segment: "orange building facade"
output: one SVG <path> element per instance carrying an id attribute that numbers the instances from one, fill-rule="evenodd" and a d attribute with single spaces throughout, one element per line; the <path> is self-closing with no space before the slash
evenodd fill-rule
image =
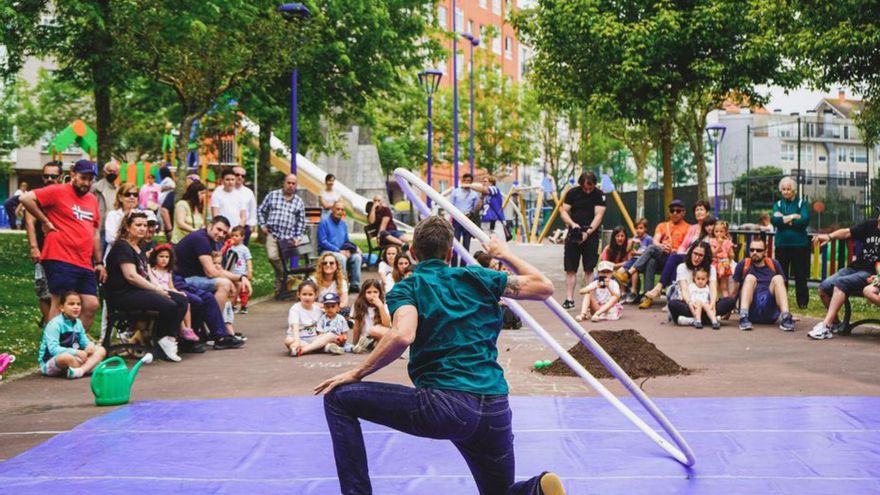
<path id="1" fill-rule="evenodd" d="M 456 0 L 453 12 L 453 0 L 440 0 L 435 15 L 439 27 L 449 32 L 468 33 L 480 40 L 480 44 L 474 48 L 474 58 L 478 57 L 477 50 L 489 50 L 494 54 L 496 63 L 501 67 L 502 73 L 512 81 L 517 82 L 521 80 L 520 44 L 516 37 L 515 29 L 507 21 L 509 13 L 517 11 L 519 0 Z M 470 41 L 459 36 L 457 46 L 458 53 L 457 62 L 459 101 L 463 102 L 469 89 L 469 73 L 471 61 Z M 468 134 L 463 130 L 469 118 L 469 107 L 465 104 L 459 106 L 459 139 L 464 145 L 459 157 L 459 175 L 469 172 L 470 168 L 467 147 Z M 441 191 L 454 185 L 453 174 L 453 167 L 451 163 L 438 163 L 434 161 L 432 168 L 432 187 Z M 440 86 L 446 88 L 451 88 L 453 84 L 453 58 L 449 55 L 445 62 L 441 62 L 436 68 L 444 73 Z M 487 26 L 494 26 L 496 36 L 490 41 L 484 37 Z M 452 41 L 444 39 L 443 42 L 448 54 L 452 54 Z M 478 181 L 483 172 L 476 163 L 475 173 Z"/>

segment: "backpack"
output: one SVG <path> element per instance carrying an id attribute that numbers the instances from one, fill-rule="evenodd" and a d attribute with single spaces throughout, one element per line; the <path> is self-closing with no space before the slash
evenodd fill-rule
<path id="1" fill-rule="evenodd" d="M 750 268 L 751 264 L 751 258 L 745 258 L 744 263 L 743 270 L 741 276 L 742 280 L 744 280 Z M 777 272 L 776 267 L 773 259 L 769 257 L 769 262 L 765 264 L 771 269 L 771 270 L 775 275 Z"/>

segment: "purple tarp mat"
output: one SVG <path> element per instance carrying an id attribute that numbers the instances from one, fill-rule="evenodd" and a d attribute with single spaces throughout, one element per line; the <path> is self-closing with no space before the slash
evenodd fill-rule
<path id="1" fill-rule="evenodd" d="M 550 469 L 562 476 L 570 494 L 723 494 L 746 493 L 807 495 L 880 493 L 880 398 L 836 397 L 660 399 L 656 401 L 694 449 L 698 462 L 691 471 L 674 461 L 602 398 L 512 397 L 519 479 Z M 67 494 L 195 493 L 326 494 L 339 493 L 330 441 L 319 397 L 138 402 L 92 419 L 0 465 L 0 493 L 39 494 L 62 492 Z M 467 467 L 450 442 L 417 438 L 368 423 L 364 428 L 375 494 L 477 493 Z"/>

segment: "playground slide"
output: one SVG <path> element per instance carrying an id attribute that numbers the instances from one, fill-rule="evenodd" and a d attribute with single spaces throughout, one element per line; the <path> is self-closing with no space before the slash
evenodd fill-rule
<path id="1" fill-rule="evenodd" d="M 298 187 L 303 188 L 317 196 L 324 188 L 324 180 L 326 172 L 299 153 L 297 159 L 297 169 Z M 355 192 L 337 180 L 335 186 L 346 203 L 346 215 L 357 223 L 366 224 L 367 220 L 366 204 L 369 200 Z M 273 134 L 270 141 L 271 146 L 273 150 L 282 150 L 286 158 L 278 157 L 275 152 L 271 154 L 271 166 L 284 173 L 290 173 L 290 148 Z M 244 115 L 240 115 L 242 128 L 255 137 L 259 135 L 259 125 Z M 401 228 L 405 225 L 398 223 Z"/>

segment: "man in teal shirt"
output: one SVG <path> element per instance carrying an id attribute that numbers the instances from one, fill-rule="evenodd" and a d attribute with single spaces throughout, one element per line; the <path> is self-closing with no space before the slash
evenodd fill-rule
<path id="1" fill-rule="evenodd" d="M 348 495 L 372 494 L 363 438 L 359 422 L 361 418 L 417 436 L 451 440 L 465 458 L 481 495 L 563 495 L 564 490 L 558 476 L 546 472 L 522 482 L 514 483 L 514 452 L 507 384 L 497 360 L 497 340 L 502 324 L 501 297 L 542 300 L 552 296 L 553 284 L 536 268 L 512 254 L 503 240 L 493 238 L 484 248 L 492 256 L 508 264 L 518 275 L 512 275 L 475 266 L 452 268 L 447 266 L 452 254 L 453 228 L 447 220 L 433 215 L 416 226 L 410 254 L 419 261 L 412 276 L 397 283 L 386 299 L 393 317 L 392 329 L 368 358 L 357 368 L 327 380 L 315 388 L 316 393 L 325 392 L 325 412 L 333 443 L 335 459 L 342 493 Z M 409 374 L 416 388 L 400 385 L 360 381 L 365 377 L 395 361 L 408 346 L 410 350 Z"/>

